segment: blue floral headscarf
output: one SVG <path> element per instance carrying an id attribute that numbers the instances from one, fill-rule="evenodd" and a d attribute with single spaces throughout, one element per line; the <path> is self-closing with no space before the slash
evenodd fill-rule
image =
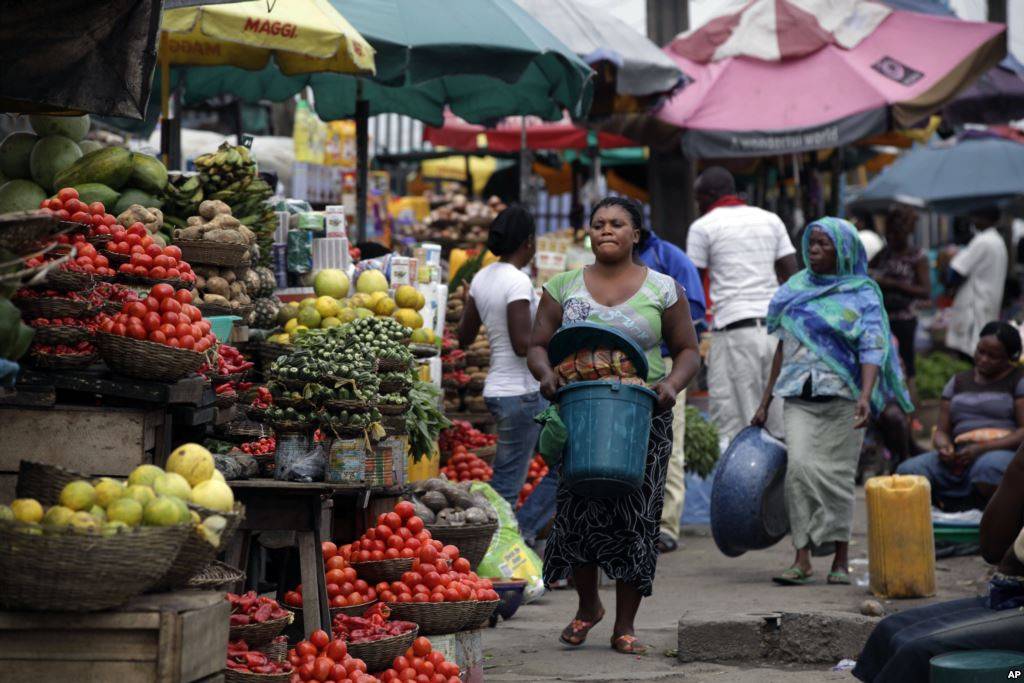
<path id="1" fill-rule="evenodd" d="M 798 272 L 779 288 L 769 307 L 767 322 L 769 333 L 783 327 L 840 376 L 855 395 L 859 395 L 861 382 L 860 367 L 862 363 L 874 363 L 880 366 L 879 376 L 870 401 L 875 411 L 881 411 L 887 402 L 894 399 L 908 412 L 913 410 L 903 373 L 893 347 L 887 316 L 879 287 L 868 275 L 866 253 L 854 227 L 847 221 L 832 217 L 824 217 L 810 224 L 803 233 L 802 252 L 807 263 L 810 234 L 817 228 L 824 232 L 836 247 L 836 274 L 820 275 L 807 268 Z"/>

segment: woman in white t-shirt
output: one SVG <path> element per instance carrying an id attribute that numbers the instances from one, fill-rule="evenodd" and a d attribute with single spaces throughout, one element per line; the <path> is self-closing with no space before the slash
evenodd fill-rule
<path id="1" fill-rule="evenodd" d="M 535 221 L 527 209 L 512 205 L 496 217 L 489 231 L 487 248 L 501 260 L 481 269 L 473 279 L 459 329 L 459 344 L 465 348 L 474 342 L 482 324 L 486 328 L 491 350 L 490 366 L 483 394 L 488 408 L 497 421 L 498 440 L 492 487 L 514 507 L 520 490 L 524 484 L 535 449 L 540 428 L 533 418 L 548 406 L 539 393 L 539 385 L 528 369 L 526 359 L 532 327 L 538 304 L 538 297 L 529 276 L 521 270 L 532 261 L 535 251 Z"/>

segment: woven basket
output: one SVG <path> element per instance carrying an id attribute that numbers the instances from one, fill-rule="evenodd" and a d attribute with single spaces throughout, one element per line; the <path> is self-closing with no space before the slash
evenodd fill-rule
<path id="1" fill-rule="evenodd" d="M 119 273 L 116 278 L 116 282 L 139 288 L 151 289 L 155 284 L 170 284 L 175 290 L 180 289 L 192 290 L 194 286 L 194 282 L 188 282 L 178 279 L 159 279 L 125 275 Z"/>
<path id="2" fill-rule="evenodd" d="M 245 412 L 249 419 L 257 422 L 261 422 L 265 421 L 266 409 L 262 408 L 250 405 L 245 407 Z"/>
<path id="3" fill-rule="evenodd" d="M 154 342 L 133 339 L 107 333 L 102 333 L 97 336 L 98 345 L 102 358 L 110 368 L 119 373 L 141 379 L 164 381 L 176 381 L 196 372 L 206 359 L 203 354 L 191 350 L 176 348 Z"/>
<path id="4" fill-rule="evenodd" d="M 123 307 L 123 303 L 112 301 L 107 301 L 100 305 L 98 312 L 111 316 L 115 315 L 120 312 Z"/>
<path id="5" fill-rule="evenodd" d="M 382 381 L 379 386 L 379 393 L 382 395 L 394 394 L 396 393 L 403 394 L 411 389 L 411 383 L 403 380 L 389 380 L 387 381 Z"/>
<path id="6" fill-rule="evenodd" d="M 305 398 L 299 399 L 280 397 L 275 397 L 273 400 L 274 405 L 282 408 L 307 409 L 311 409 L 316 407 L 313 402 Z"/>
<path id="7" fill-rule="evenodd" d="M 402 574 L 410 570 L 413 563 L 413 558 L 397 558 L 350 564 L 356 571 L 358 576 L 369 584 L 374 585 L 381 582 L 386 582 L 390 583 L 401 579 Z"/>
<path id="8" fill-rule="evenodd" d="M 87 236 L 85 240 L 99 250 L 107 245 L 112 239 L 112 235 L 108 234 L 96 234 L 98 235 Z"/>
<path id="9" fill-rule="evenodd" d="M 501 599 L 490 601 L 478 601 L 469 603 L 476 607 L 470 614 L 462 630 L 473 630 L 481 627 L 488 622 L 495 611 L 501 603 Z"/>
<path id="10" fill-rule="evenodd" d="M 130 262 L 131 258 L 127 255 L 111 251 L 107 249 L 103 249 L 100 253 L 106 257 L 111 265 L 116 271 L 116 266 Z"/>
<path id="11" fill-rule="evenodd" d="M 221 409 L 227 409 L 237 404 L 237 394 L 217 394 L 214 402 L 214 406 Z"/>
<path id="12" fill-rule="evenodd" d="M 275 674 L 259 674 L 236 671 L 232 669 L 224 668 L 224 683 L 287 683 L 291 678 L 291 672 L 286 672 Z"/>
<path id="13" fill-rule="evenodd" d="M 248 645 L 253 646 L 268 643 L 278 636 L 288 625 L 292 623 L 295 617 L 292 612 L 285 617 L 261 623 L 238 626 L 231 626 L 229 630 L 229 640 L 244 639 Z"/>
<path id="14" fill-rule="evenodd" d="M 185 240 L 175 239 L 174 244 L 182 250 L 182 259 L 191 264 L 196 263 L 223 266 L 234 268 L 244 264 L 249 251 L 248 245 L 215 242 L 211 240 Z"/>
<path id="15" fill-rule="evenodd" d="M 337 607 L 329 606 L 329 613 L 332 620 L 336 615 L 341 614 L 348 616 L 361 617 L 367 609 L 377 603 L 377 600 L 373 600 L 353 606 Z M 293 612 L 296 621 L 303 624 L 303 612 L 302 608 L 289 605 L 283 605 L 284 608 Z"/>
<path id="16" fill-rule="evenodd" d="M 477 605 L 473 602 L 465 601 L 463 602 L 416 603 L 407 602 L 399 603 L 386 603 L 392 610 L 390 617 L 393 620 L 409 621 L 418 624 L 420 635 L 442 635 L 460 631 L 470 621 L 477 611 Z"/>
<path id="17" fill-rule="evenodd" d="M 91 337 L 90 331 L 83 327 L 78 327 L 67 325 L 50 325 L 46 326 L 35 327 L 35 333 L 33 339 L 33 344 L 54 345 L 64 344 L 69 345 L 74 345 Z"/>
<path id="18" fill-rule="evenodd" d="M 227 519 L 227 525 L 222 533 L 219 547 L 214 547 L 195 532 L 190 533 L 180 549 L 171 565 L 153 587 L 157 590 L 169 590 L 187 586 L 190 579 L 205 568 L 216 556 L 220 550 L 226 547 L 245 516 L 245 510 L 242 504 L 236 503 L 232 512 L 222 513 L 191 505 L 190 509 L 195 510 L 203 520 L 214 514 L 219 514 Z"/>
<path id="19" fill-rule="evenodd" d="M 367 671 L 382 671 L 391 667 L 395 658 L 405 653 L 420 632 L 418 626 L 407 633 L 367 643 L 347 643 L 348 653 L 353 657 L 363 660 L 367 667 Z"/>
<path id="20" fill-rule="evenodd" d="M 270 659 L 277 662 L 283 662 L 287 656 L 288 646 L 287 638 L 281 637 L 253 648 L 263 653 Z"/>
<path id="21" fill-rule="evenodd" d="M 373 408 L 373 404 L 364 401 L 345 399 L 329 399 L 324 402 L 324 407 L 333 412 L 347 411 L 350 412 L 365 412 Z"/>
<path id="22" fill-rule="evenodd" d="M 392 372 L 398 372 L 407 371 L 411 364 L 409 360 L 390 358 L 381 358 L 376 360 L 377 373 Z"/>
<path id="23" fill-rule="evenodd" d="M 33 367 L 50 370 L 72 370 L 87 367 L 97 362 L 101 358 L 96 351 L 89 353 L 63 355 L 39 352 L 33 349 L 29 355 L 28 360 Z"/>
<path id="24" fill-rule="evenodd" d="M 410 406 L 409 404 L 398 405 L 396 404 L 378 404 L 377 408 L 382 415 L 396 416 L 405 414 L 409 410 Z"/>
<path id="25" fill-rule="evenodd" d="M 498 527 L 497 522 L 484 525 L 464 526 L 456 527 L 448 526 L 425 525 L 426 529 L 431 532 L 432 537 L 445 545 L 454 545 L 459 549 L 460 555 L 470 563 L 471 569 L 475 570 L 485 555 L 495 532 Z"/>
<path id="26" fill-rule="evenodd" d="M 25 251 L 33 249 L 44 239 L 59 230 L 60 224 L 58 217 L 54 215 L 41 214 L 34 211 L 5 213 L 0 218 L 0 249 L 6 250 L 19 255 Z"/>
<path id="27" fill-rule="evenodd" d="M 276 433 L 289 434 L 293 434 L 297 433 L 302 434 L 313 433 L 317 428 L 317 424 L 312 422 L 286 421 L 276 421 L 268 420 L 267 423 Z"/>
<path id="28" fill-rule="evenodd" d="M 91 476 L 58 466 L 25 460 L 20 460 L 16 484 L 16 498 L 34 498 L 44 507 L 58 504 L 61 490 L 69 483 L 79 480 L 91 480 Z"/>
<path id="29" fill-rule="evenodd" d="M 64 533 L 57 535 L 31 535 L 18 530 L 26 527 L 16 523 L 0 524 L 0 608 L 12 610 L 75 612 L 100 610 L 119 606 L 148 589 L 169 567 L 190 530 L 188 525 L 169 527 L 143 527 L 112 535 Z"/>
<path id="30" fill-rule="evenodd" d="M 238 569 L 219 561 L 214 560 L 189 579 L 187 583 L 187 588 L 203 590 L 219 590 L 224 589 L 245 578 L 245 573 Z"/>
<path id="31" fill-rule="evenodd" d="M 237 307 L 225 306 L 220 304 L 206 303 L 196 305 L 205 317 L 217 316 L 234 315 L 239 316 L 245 321 L 253 311 L 253 305 L 245 305 Z"/>
<path id="32" fill-rule="evenodd" d="M 94 278 L 91 274 L 58 269 L 53 269 L 47 273 L 45 281 L 46 285 L 54 289 L 73 291 L 80 291 L 89 289 L 94 284 Z"/>
<path id="33" fill-rule="evenodd" d="M 33 297 L 13 299 L 13 303 L 19 308 L 27 319 L 42 317 L 50 319 L 67 317 L 76 318 L 85 317 L 90 311 L 89 302 L 56 297 Z"/>

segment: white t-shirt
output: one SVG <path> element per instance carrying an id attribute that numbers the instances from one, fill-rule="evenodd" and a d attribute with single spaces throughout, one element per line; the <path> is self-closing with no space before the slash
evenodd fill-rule
<path id="1" fill-rule="evenodd" d="M 472 280 L 470 292 L 487 332 L 491 351 L 491 360 L 483 393 L 485 397 L 517 396 L 537 392 L 540 386 L 528 369 L 525 357 L 516 356 L 512 347 L 508 329 L 507 308 L 511 302 L 526 300 L 530 305 L 531 322 L 535 316 L 539 301 L 529 276 L 509 263 L 496 262 L 481 269 Z"/>
<path id="2" fill-rule="evenodd" d="M 868 262 L 872 261 L 877 254 L 884 248 L 885 243 L 881 236 L 871 230 L 858 230 L 858 236 L 865 250 Z"/>
<path id="3" fill-rule="evenodd" d="M 974 236 L 968 245 L 956 253 L 949 265 L 966 279 L 957 291 L 950 314 L 946 345 L 965 354 L 973 355 L 982 327 L 988 322 L 999 319 L 1000 309 L 1003 296 L 1008 264 L 1008 252 L 1002 237 L 996 228 L 991 227 Z"/>
<path id="4" fill-rule="evenodd" d="M 766 317 L 769 303 L 778 287 L 775 265 L 777 259 L 796 253 L 783 223 L 774 213 L 750 206 L 730 206 L 716 208 L 695 221 L 689 229 L 686 252 L 696 266 L 710 270 L 710 297 L 713 305 L 714 327 L 719 328 L 743 319 Z"/>

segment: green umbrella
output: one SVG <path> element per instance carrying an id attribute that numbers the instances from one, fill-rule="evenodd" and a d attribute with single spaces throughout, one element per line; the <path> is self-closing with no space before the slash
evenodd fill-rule
<path id="1" fill-rule="evenodd" d="M 359 125 L 361 187 L 365 188 L 366 116 L 381 113 L 401 113 L 433 125 L 442 125 L 445 106 L 470 123 L 485 123 L 509 115 L 534 115 L 550 121 L 560 119 L 564 109 L 579 119 L 588 113 L 593 92 L 592 69 L 512 0 L 330 0 L 334 6 L 374 47 L 377 73 L 372 79 L 325 73 L 285 78 L 273 63 L 257 73 L 231 67 L 190 68 L 182 77 L 185 103 L 202 101 L 228 92 L 248 101 L 287 99 L 309 85 L 314 92 L 316 111 L 324 121 L 354 117 Z M 359 192 L 359 227 L 365 225 L 365 192 Z"/>

